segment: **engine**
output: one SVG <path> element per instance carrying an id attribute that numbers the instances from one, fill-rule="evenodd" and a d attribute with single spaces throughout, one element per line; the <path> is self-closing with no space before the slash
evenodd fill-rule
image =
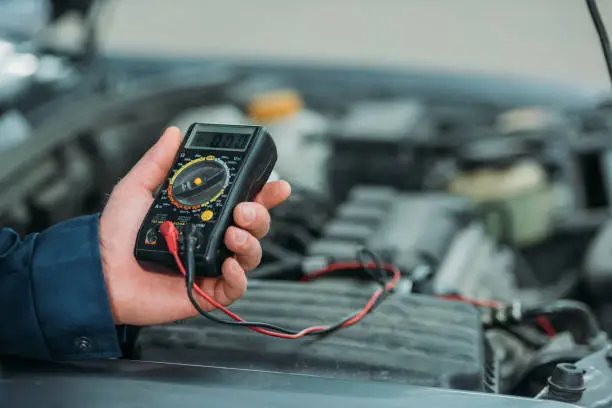
<path id="1" fill-rule="evenodd" d="M 345 379 L 389 381 L 406 384 L 487 391 L 496 389 L 495 363 L 490 351 L 485 345 L 479 314 L 469 305 L 459 305 L 425 296 L 415 296 L 404 290 L 376 309 L 380 317 L 369 316 L 359 324 L 320 339 L 309 339 L 290 341 L 272 338 L 248 331 L 237 332 L 230 327 L 215 325 L 202 317 L 169 325 L 146 328 L 140 331 L 136 344 L 136 357 L 143 360 L 188 363 L 211 364 L 229 367 L 314 375 Z M 370 285 L 332 280 L 303 286 L 290 283 L 256 281 L 249 285 L 248 294 L 232 311 L 257 321 L 272 319 L 279 324 L 306 327 L 327 321 L 335 321 L 361 306 L 372 290 Z"/>
<path id="2" fill-rule="evenodd" d="M 372 290 L 361 271 L 341 272 L 306 286 L 298 280 L 333 265 L 356 261 L 360 248 L 369 248 L 384 262 L 398 267 L 402 274 L 402 283 L 396 294 L 361 323 L 320 339 L 287 342 L 221 326 L 202 318 L 142 329 L 136 334 L 133 355 L 135 359 L 207 364 L 347 379 L 374 380 L 485 392 L 536 395 L 545 387 L 557 363 L 577 361 L 605 344 L 605 337 L 598 328 L 590 330 L 578 321 L 585 316 L 578 302 L 551 311 L 551 319 L 518 317 L 523 306 L 532 317 L 538 305 L 574 295 L 578 279 L 569 270 L 581 266 L 598 212 L 587 200 L 576 200 L 581 184 L 575 177 L 583 160 L 572 141 L 571 119 L 554 112 L 526 109 L 499 113 L 497 118 L 446 126 L 447 133 L 437 130 L 443 112 L 448 123 L 448 111 L 411 100 L 359 103 L 335 121 L 321 127 L 323 117 L 306 112 L 272 125 L 279 150 L 288 156 L 280 160 L 278 171 L 295 185 L 292 199 L 272 211 L 273 223 L 269 236 L 262 242 L 264 264 L 252 273 L 247 296 L 232 309 L 250 320 L 264 321 L 271 315 L 278 324 L 305 327 L 325 321 L 335 321 L 356 309 Z M 194 118 L 231 117 L 240 124 L 251 119 L 226 106 L 218 109 L 194 109 L 173 122 L 187 123 Z M 325 156 L 310 138 L 326 139 L 332 152 Z M 292 166 L 297 147 L 309 166 Z M 482 195 L 498 184 L 493 198 Z M 482 172 L 495 175 L 490 179 L 479 178 Z M 560 139 L 541 139 L 550 132 Z M 558 264 L 548 261 L 549 256 L 558 257 Z M 569 315 L 569 325 L 560 324 Z"/>
<path id="3" fill-rule="evenodd" d="M 467 297 L 510 300 L 517 296 L 517 284 L 514 272 L 515 261 L 510 250 L 501 246 L 487 234 L 481 221 L 476 217 L 472 207 L 468 201 L 460 197 L 442 193 L 419 193 L 401 192 L 389 187 L 360 186 L 351 190 L 346 201 L 339 206 L 331 220 L 327 222 L 320 237 L 309 245 L 307 252 L 308 256 L 343 261 L 352 260 L 361 246 L 370 247 L 386 261 L 397 266 L 412 278 L 421 291 L 438 295 L 459 293 Z"/>
<path id="4" fill-rule="evenodd" d="M 76 215 L 101 210 L 114 183 L 138 159 L 165 125 L 178 124 L 183 130 L 192 122 L 264 123 L 274 138 L 280 154 L 275 176 L 286 179 L 294 186 L 291 199 L 271 211 L 272 229 L 262 243 L 263 263 L 249 274 L 248 294 L 231 308 L 245 318 L 299 328 L 338 321 L 362 307 L 376 287 L 359 252 L 365 248 L 376 256 L 375 264 L 393 265 L 402 275 L 395 291 L 356 324 L 319 337 L 288 341 L 261 336 L 250 331 L 216 324 L 202 317 L 157 326 L 129 329 L 126 359 L 215 366 L 354 380 L 374 381 L 579 402 L 582 406 L 594 406 L 610 397 L 602 388 L 611 375 L 604 365 L 608 344 L 605 329 L 612 333 L 608 288 L 611 284 L 609 207 L 612 175 L 608 164 L 612 130 L 606 104 L 570 109 L 472 97 L 469 102 L 444 100 L 381 77 L 377 86 L 347 76 L 346 83 L 322 74 L 309 77 L 288 73 L 271 77 L 245 67 L 237 73 L 207 66 L 194 73 L 178 71 L 147 73 L 129 70 L 89 89 L 92 98 L 69 94 L 51 109 L 26 112 L 22 119 L 31 127 L 19 143 L 35 143 L 34 155 L 20 161 L 20 150 L 0 151 L 0 185 L 6 193 L 0 199 L 0 222 L 26 234 Z M 309 277 L 345 264 L 357 264 L 308 283 Z M 0 117 L 0 122 L 16 117 L 13 111 Z M 84 117 L 73 117 L 78 107 Z"/>

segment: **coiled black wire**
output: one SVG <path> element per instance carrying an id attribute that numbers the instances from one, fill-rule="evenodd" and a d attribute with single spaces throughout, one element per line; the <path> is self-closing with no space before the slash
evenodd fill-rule
<path id="1" fill-rule="evenodd" d="M 203 316 L 210 320 L 220 324 L 235 326 L 245 326 L 270 330 L 280 333 L 291 335 L 295 335 L 300 332 L 279 326 L 267 323 L 257 322 L 241 322 L 223 319 L 217 317 L 201 308 L 194 296 L 193 291 L 193 287 L 195 283 L 196 270 L 195 251 L 197 244 L 197 238 L 192 234 L 193 230 L 188 228 L 186 231 L 186 274 L 185 278 L 187 295 L 194 308 Z M 376 265 L 374 273 L 368 268 L 366 263 L 363 263 L 363 269 L 376 281 L 382 286 L 383 292 L 372 309 L 373 310 L 385 299 L 390 292 L 384 289 L 386 283 L 384 278 L 385 270 L 382 261 L 372 252 L 366 249 L 362 249 L 357 256 L 369 255 Z M 340 328 L 347 322 L 357 316 L 360 311 L 351 314 L 325 329 L 306 334 L 306 336 L 322 335 L 330 333 Z"/>

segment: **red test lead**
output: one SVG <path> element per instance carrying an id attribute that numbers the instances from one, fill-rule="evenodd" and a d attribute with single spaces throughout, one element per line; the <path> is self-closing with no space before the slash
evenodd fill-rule
<path id="1" fill-rule="evenodd" d="M 326 268 L 309 275 L 308 281 L 333 271 L 363 268 L 376 268 L 391 273 L 392 277 L 389 281 L 384 281 L 382 276 L 376 279 L 382 286 L 376 290 L 361 310 L 332 325 L 313 326 L 299 331 L 294 331 L 267 323 L 251 322 L 246 321 L 219 303 L 199 287 L 192 282 L 195 276 L 195 271 L 189 269 L 194 269 L 195 263 L 189 258 L 193 256 L 193 240 L 189 233 L 185 234 L 187 262 L 188 266 L 186 270 L 178 251 L 178 232 L 173 222 L 167 221 L 160 226 L 160 232 L 164 237 L 169 251 L 174 258 L 178 268 L 185 277 L 188 284 L 187 292 L 194 307 L 205 317 L 222 324 L 244 326 L 263 335 L 286 339 L 297 339 L 312 335 L 320 335 L 351 326 L 359 322 L 379 304 L 395 287 L 399 281 L 401 276 L 398 269 L 390 265 L 379 264 L 375 262 L 366 264 L 360 263 L 333 264 Z M 193 296 L 193 290 L 208 303 L 232 319 L 233 321 L 222 320 L 203 310 Z"/>

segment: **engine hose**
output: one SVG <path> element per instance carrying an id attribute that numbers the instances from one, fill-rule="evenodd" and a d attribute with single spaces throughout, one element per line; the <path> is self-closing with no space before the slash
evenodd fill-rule
<path id="1" fill-rule="evenodd" d="M 294 280 L 298 280 L 303 276 L 302 269 L 302 263 L 301 259 L 291 259 L 287 260 L 266 264 L 249 272 L 248 277 L 250 279 L 273 279 Z"/>
<path id="2" fill-rule="evenodd" d="M 577 318 L 574 320 L 584 326 L 584 332 L 588 344 L 600 338 L 602 332 L 596 318 L 588 306 L 580 302 L 572 300 L 559 300 L 554 302 L 529 308 L 523 311 L 523 318 L 534 319 L 540 316 L 554 316 L 573 315 Z"/>
<path id="3" fill-rule="evenodd" d="M 281 261 L 301 259 L 302 255 L 298 253 L 285 248 L 280 245 L 273 242 L 269 240 L 262 240 L 261 243 L 262 250 L 264 254 L 276 260 Z"/>

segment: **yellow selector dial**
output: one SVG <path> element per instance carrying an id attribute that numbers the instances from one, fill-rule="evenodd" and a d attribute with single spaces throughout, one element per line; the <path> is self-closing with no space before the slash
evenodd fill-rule
<path id="1" fill-rule="evenodd" d="M 227 185 L 229 178 L 229 172 L 224 163 L 213 158 L 213 161 L 208 157 L 203 157 L 189 162 L 176 171 L 169 184 L 168 191 L 168 196 L 173 205 L 179 208 L 189 210 L 198 209 L 214 201 L 222 194 Z"/>

